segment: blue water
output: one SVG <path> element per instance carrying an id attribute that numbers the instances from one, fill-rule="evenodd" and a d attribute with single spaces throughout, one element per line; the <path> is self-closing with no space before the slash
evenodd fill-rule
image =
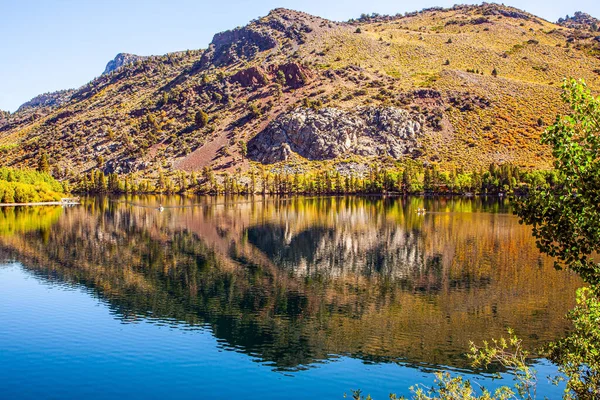
<path id="1" fill-rule="evenodd" d="M 110 310 L 106 303 L 96 298 L 83 288 L 49 283 L 26 272 L 18 263 L 0 266 L 0 368 L 0 397 L 5 399 L 76 398 L 204 398 L 289 399 L 324 398 L 341 399 L 343 394 L 359 388 L 379 399 L 386 399 L 390 393 L 408 394 L 410 386 L 420 383 L 430 385 L 433 381 L 433 373 L 395 363 L 371 364 L 347 357 L 336 357 L 305 370 L 293 372 L 279 372 L 248 355 L 226 349 L 207 328 L 182 328 L 176 324 L 170 326 L 164 321 L 143 320 L 124 322 Z M 538 392 L 541 397 L 557 395 L 560 389 L 547 383 L 545 376 L 556 373 L 556 369 L 545 361 L 536 365 L 541 380 Z M 467 376 L 491 388 L 503 383 L 475 375 Z"/>
<path id="2" fill-rule="evenodd" d="M 0 399 L 208 398 L 213 399 L 339 399 L 357 388 L 379 400 L 388 398 L 389 394 L 410 395 L 410 386 L 434 384 L 434 371 L 443 370 L 466 377 L 490 389 L 512 382 L 508 374 L 494 381 L 489 373 L 472 370 L 464 356 L 470 342 L 499 336 L 511 325 L 531 349 L 559 337 L 569 325 L 560 318 L 571 306 L 574 289 L 581 284 L 576 277 L 553 269 L 550 261 L 539 258 L 529 232 L 508 214 L 484 212 L 476 202 L 428 204 L 426 208 L 436 211 L 422 217 L 413 212 L 420 202 L 326 199 L 282 203 L 274 207 L 266 202 L 219 208 L 171 208 L 161 214 L 153 207 L 134 207 L 104 200 L 74 209 L 24 209 L 0 211 L 0 243 Z M 538 398 L 560 398 L 563 388 L 551 385 L 545 377 L 556 375 L 556 368 L 543 359 L 532 361 L 538 372 Z"/>

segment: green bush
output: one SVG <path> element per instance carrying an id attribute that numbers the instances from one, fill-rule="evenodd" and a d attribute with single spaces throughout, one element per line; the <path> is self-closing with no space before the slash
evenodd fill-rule
<path id="1" fill-rule="evenodd" d="M 0 203 L 18 203 L 37 202 L 58 201 L 63 195 L 63 189 L 62 185 L 48 174 L 30 170 L 22 170 L 7 168 L 0 168 Z"/>

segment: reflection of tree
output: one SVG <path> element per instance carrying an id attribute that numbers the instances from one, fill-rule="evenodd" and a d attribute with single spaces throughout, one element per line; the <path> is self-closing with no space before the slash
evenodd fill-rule
<path id="1" fill-rule="evenodd" d="M 469 342 L 502 333 L 506 325 L 515 327 L 521 336 L 536 333 L 540 338 L 531 341 L 531 346 L 555 338 L 566 326 L 562 318 L 578 280 L 562 274 L 559 280 L 545 260 L 539 258 L 528 230 L 506 215 L 463 213 L 440 213 L 417 217 L 410 202 L 354 198 L 302 200 L 249 203 L 233 207 L 207 207 L 169 210 L 161 215 L 156 210 L 97 200 L 82 208 L 68 209 L 44 235 L 40 229 L 0 238 L 0 246 L 40 276 L 84 285 L 106 300 L 115 313 L 125 320 L 144 318 L 209 327 L 224 346 L 247 352 L 280 368 L 297 368 L 334 354 L 348 354 L 368 360 L 399 359 L 415 363 L 436 363 L 465 367 L 468 363 L 460 357 Z"/>
<path id="2" fill-rule="evenodd" d="M 44 231 L 54 224 L 59 218 L 62 212 L 62 208 L 57 206 L 55 207 L 0 207 L 0 235 L 9 235 L 37 230 Z"/>

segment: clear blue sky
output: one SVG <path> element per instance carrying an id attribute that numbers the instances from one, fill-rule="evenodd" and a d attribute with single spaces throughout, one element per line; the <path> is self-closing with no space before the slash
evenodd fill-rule
<path id="1" fill-rule="evenodd" d="M 456 3 L 473 3 L 472 1 L 450 0 L 428 0 L 406 1 L 378 0 L 237 0 L 230 1 L 173 0 L 0 0 L 0 109 L 15 111 L 19 105 L 40 93 L 81 86 L 102 73 L 107 62 L 121 51 L 142 55 L 162 54 L 180 50 L 206 48 L 214 33 L 246 24 L 250 20 L 267 14 L 269 10 L 279 7 L 291 8 L 334 20 L 343 21 L 366 13 L 395 14 L 435 6 L 449 7 Z M 504 3 L 518 7 L 552 21 L 579 10 L 600 18 L 600 0 L 511 0 Z"/>

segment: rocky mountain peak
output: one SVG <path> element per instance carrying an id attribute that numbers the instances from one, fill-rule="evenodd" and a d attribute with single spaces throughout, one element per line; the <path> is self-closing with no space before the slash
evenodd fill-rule
<path id="1" fill-rule="evenodd" d="M 147 57 L 126 53 L 118 53 L 114 59 L 108 62 L 104 71 L 102 75 L 112 72 L 125 65 L 131 64 L 139 60 L 145 59 Z"/>
<path id="2" fill-rule="evenodd" d="M 293 49 L 305 43 L 310 35 L 326 29 L 330 29 L 338 25 L 337 23 L 305 13 L 282 8 L 278 8 L 271 11 L 267 16 L 254 20 L 246 26 L 218 33 L 214 36 L 212 41 L 202 58 L 201 64 L 205 66 L 211 64 L 217 67 L 232 64 L 240 60 L 249 61 L 261 52 L 269 50 L 276 51 L 284 48 Z"/>
<path id="3" fill-rule="evenodd" d="M 600 20 L 597 19 L 586 13 L 578 11 L 572 16 L 567 16 L 558 20 L 558 24 L 565 27 L 575 29 L 584 29 L 589 30 L 593 32 L 600 32 Z"/>

